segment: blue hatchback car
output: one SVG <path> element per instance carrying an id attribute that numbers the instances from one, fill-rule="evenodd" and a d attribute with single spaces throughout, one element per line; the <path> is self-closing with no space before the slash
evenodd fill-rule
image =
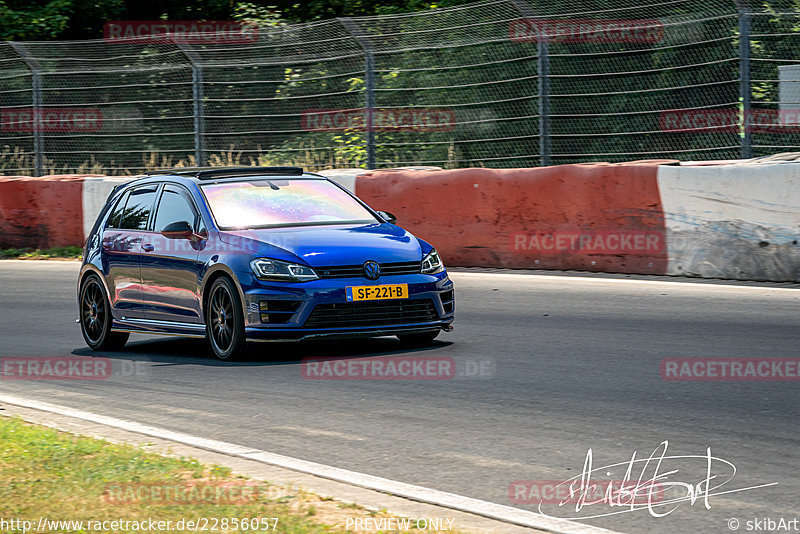
<path id="1" fill-rule="evenodd" d="M 87 239 L 78 287 L 80 324 L 84 338 L 93 350 L 121 349 L 132 332 L 206 338 L 212 355 L 224 361 L 240 357 L 247 341 L 297 341 L 326 338 L 394 336 L 410 344 L 431 342 L 441 330 L 451 330 L 455 306 L 453 285 L 434 247 L 399 227 L 390 213 L 375 211 L 344 188 L 322 176 L 291 167 L 249 168 L 153 172 L 116 189 L 110 196 Z"/>

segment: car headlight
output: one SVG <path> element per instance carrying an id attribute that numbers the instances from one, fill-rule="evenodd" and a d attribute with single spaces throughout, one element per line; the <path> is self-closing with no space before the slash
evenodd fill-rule
<path id="1" fill-rule="evenodd" d="M 300 282 L 318 279 L 317 275 L 312 268 L 302 265 L 273 259 L 263 258 L 258 258 L 250 262 L 251 268 L 258 279 L 268 281 L 300 281 Z"/>
<path id="2" fill-rule="evenodd" d="M 423 259 L 421 272 L 424 274 L 437 274 L 444 271 L 444 266 L 436 250 L 434 249 Z"/>

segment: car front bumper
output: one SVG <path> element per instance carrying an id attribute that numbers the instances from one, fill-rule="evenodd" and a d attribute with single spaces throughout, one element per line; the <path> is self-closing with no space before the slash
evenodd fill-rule
<path id="1" fill-rule="evenodd" d="M 253 279 L 245 281 L 244 288 L 246 316 L 245 334 L 248 339 L 255 341 L 293 341 L 336 338 L 370 337 L 417 333 L 440 329 L 449 330 L 454 319 L 455 301 L 452 282 L 445 272 L 435 275 L 412 274 L 408 275 L 386 276 L 375 282 L 360 278 L 324 279 L 301 283 L 284 284 L 263 282 Z M 349 320 L 353 305 L 362 305 L 346 301 L 346 288 L 353 286 L 408 284 L 409 298 L 380 301 L 366 301 L 355 314 L 352 325 Z M 273 314 L 268 311 L 262 311 L 263 301 L 270 303 L 289 301 L 296 303 L 297 309 L 291 313 L 278 314 L 282 318 L 276 323 L 271 321 Z M 335 325 L 327 325 L 316 316 L 314 320 L 308 321 L 318 307 L 327 308 L 324 317 L 335 316 Z M 421 313 L 405 311 L 399 314 L 398 309 L 425 310 Z M 372 319 L 372 307 L 375 314 Z"/>

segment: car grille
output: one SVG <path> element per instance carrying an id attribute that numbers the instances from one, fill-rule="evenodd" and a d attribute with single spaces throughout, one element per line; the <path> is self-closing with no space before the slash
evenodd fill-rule
<path id="1" fill-rule="evenodd" d="M 326 328 L 372 326 L 382 326 L 399 324 L 432 322 L 439 318 L 432 299 L 411 299 L 409 300 L 375 301 L 352 302 L 329 304 L 321 304 L 316 306 L 305 323 L 304 328 Z"/>
<path id="2" fill-rule="evenodd" d="M 340 266 L 318 267 L 314 268 L 319 277 L 324 279 L 335 278 L 364 277 L 363 265 L 352 265 L 350 266 Z M 401 262 L 399 263 L 389 263 L 381 264 L 381 276 L 388 275 L 413 274 L 417 274 L 421 272 L 421 262 Z"/>

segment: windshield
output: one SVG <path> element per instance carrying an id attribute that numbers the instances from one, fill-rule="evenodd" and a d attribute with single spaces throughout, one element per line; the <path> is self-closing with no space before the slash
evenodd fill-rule
<path id="1" fill-rule="evenodd" d="M 356 223 L 376 223 L 376 218 L 355 199 L 335 185 L 325 180 L 313 180 L 259 179 L 250 181 L 202 185 L 209 207 L 221 229 L 263 228 L 286 226 Z"/>

